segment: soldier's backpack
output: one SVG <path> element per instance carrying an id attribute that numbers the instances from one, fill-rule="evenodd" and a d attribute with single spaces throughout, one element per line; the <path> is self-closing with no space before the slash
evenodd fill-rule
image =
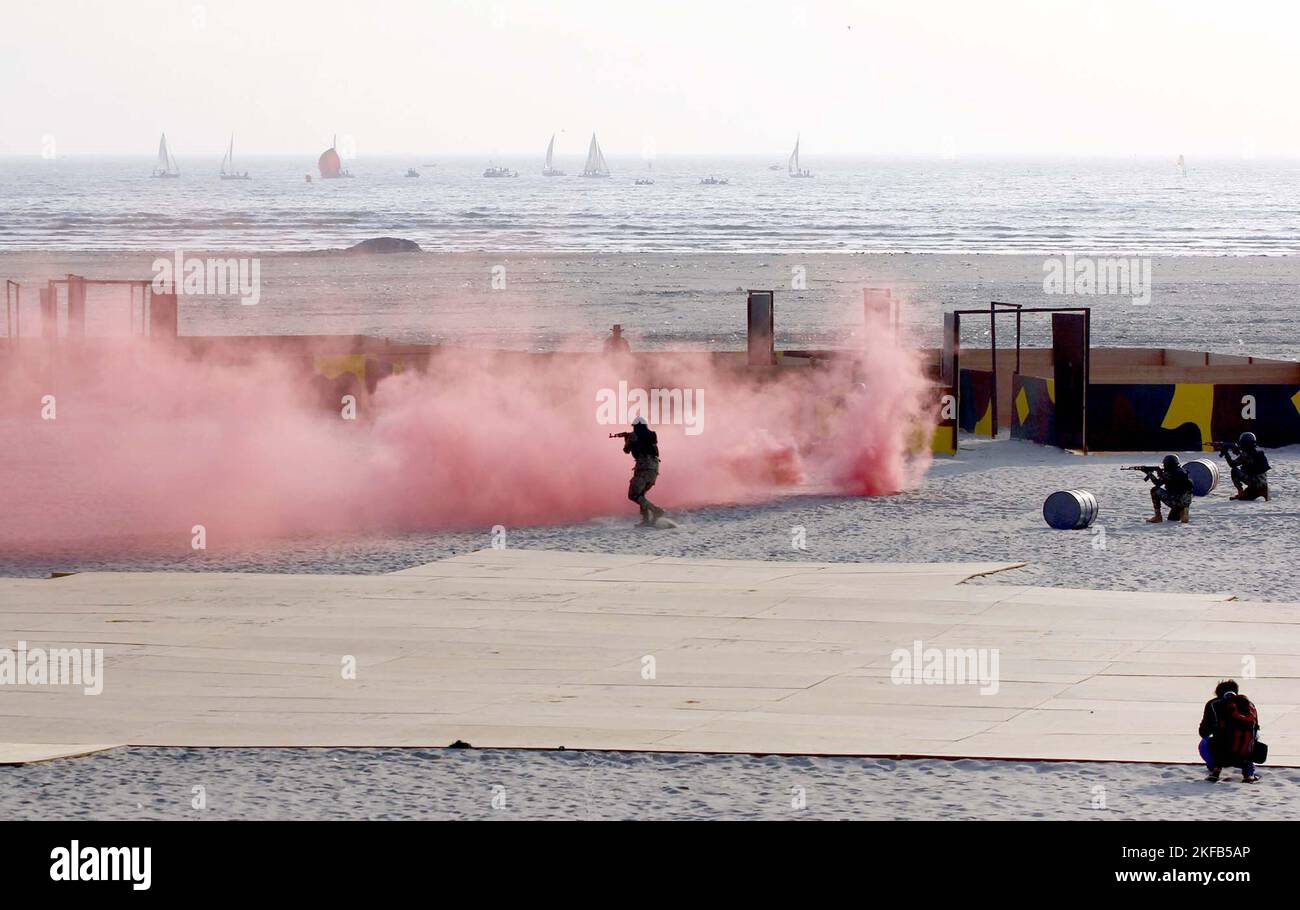
<path id="1" fill-rule="evenodd" d="M 1246 696 L 1234 693 L 1223 698 L 1223 707 L 1219 717 L 1218 748 L 1223 756 L 1241 762 L 1250 761 L 1254 752 L 1258 717 L 1256 708 Z"/>

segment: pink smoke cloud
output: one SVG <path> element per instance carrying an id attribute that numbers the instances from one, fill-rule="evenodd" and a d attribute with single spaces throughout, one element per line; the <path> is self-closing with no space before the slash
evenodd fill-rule
<path id="1" fill-rule="evenodd" d="M 890 494 L 916 485 L 929 463 L 928 434 L 934 397 L 916 353 L 894 343 L 885 331 L 871 331 L 860 365 L 847 359 L 754 372 L 734 355 L 660 353 L 612 359 L 588 354 L 526 354 L 448 349 L 379 382 L 372 396 L 359 396 L 357 420 L 343 420 L 340 407 L 323 407 L 306 368 L 310 358 L 267 353 L 236 364 L 222 357 L 128 343 L 61 360 L 56 369 L 25 353 L 11 355 L 1 378 L 7 404 L 0 422 L 0 450 L 9 454 L 0 501 L 0 544 L 165 538 L 188 541 L 194 525 L 203 525 L 211 546 L 287 534 L 565 523 L 609 515 L 636 516 L 625 496 L 632 461 L 608 434 L 627 427 L 597 422 L 598 394 L 619 386 L 689 390 L 701 396 L 698 428 L 689 429 L 664 414 L 658 426 L 663 469 L 651 498 L 667 508 L 763 501 L 803 487 L 855 496 Z M 41 417 L 46 395 L 54 396 L 55 419 Z"/>

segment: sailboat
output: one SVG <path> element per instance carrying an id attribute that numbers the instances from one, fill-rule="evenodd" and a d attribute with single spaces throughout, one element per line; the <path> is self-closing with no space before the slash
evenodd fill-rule
<path id="1" fill-rule="evenodd" d="M 234 170 L 233 161 L 233 133 L 232 135 L 228 149 L 222 161 L 220 176 L 221 180 L 247 180 L 252 179 L 247 171 L 240 173 Z"/>
<path id="2" fill-rule="evenodd" d="M 350 172 L 342 167 L 342 161 L 337 149 L 337 137 L 335 136 L 330 147 L 318 157 L 318 169 L 322 178 L 327 179 L 352 178 L 353 176 Z"/>
<path id="3" fill-rule="evenodd" d="M 814 176 L 810 171 L 801 169 L 799 156 L 800 150 L 800 138 L 797 137 L 794 149 L 790 156 L 787 164 L 788 176 L 792 178 L 810 178 Z"/>
<path id="4" fill-rule="evenodd" d="M 169 153 L 164 132 L 160 139 L 158 150 L 158 163 L 151 175 L 155 178 L 178 178 L 180 173 L 174 157 Z"/>
<path id="5" fill-rule="evenodd" d="M 489 166 L 481 175 L 486 178 L 514 178 L 518 177 L 518 172 L 503 166 L 498 166 L 491 162 Z"/>
<path id="6" fill-rule="evenodd" d="M 593 132 L 588 155 L 582 176 L 590 178 L 608 178 L 610 174 L 605 158 L 598 143 L 595 132 Z"/>
<path id="7" fill-rule="evenodd" d="M 1180 154 L 1177 159 L 1176 168 L 1180 177 L 1186 177 L 1187 174 L 1184 156 Z"/>
<path id="8" fill-rule="evenodd" d="M 637 178 L 634 185 L 641 186 L 655 185 L 655 181 L 653 177 L 653 161 L 647 161 L 647 176 L 643 178 Z"/>
<path id="9" fill-rule="evenodd" d="M 543 176 L 550 177 L 554 177 L 565 176 L 565 172 L 561 170 L 557 169 L 553 166 L 553 155 L 555 135 L 553 133 L 547 148 L 544 168 L 542 172 Z"/>

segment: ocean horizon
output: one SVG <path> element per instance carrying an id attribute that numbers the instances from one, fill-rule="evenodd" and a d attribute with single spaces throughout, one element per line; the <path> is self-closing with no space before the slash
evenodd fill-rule
<path id="1" fill-rule="evenodd" d="M 950 157 L 802 156 L 814 179 L 790 179 L 784 155 L 609 156 L 610 178 L 543 177 L 541 154 L 488 156 L 368 155 L 343 160 L 355 179 L 321 180 L 312 155 L 236 156 L 234 169 L 251 173 L 249 181 L 222 181 L 219 155 L 188 156 L 181 150 L 178 179 L 150 180 L 150 156 L 0 157 L 0 205 L 9 215 L 0 226 L 0 251 L 95 251 L 185 249 L 291 252 L 341 247 L 375 236 L 399 236 L 435 252 L 519 251 L 524 252 L 830 253 L 1095 254 L 1238 256 L 1285 256 L 1300 252 L 1300 158 L 1191 158 L 1184 177 L 1170 158 Z M 581 173 L 581 153 L 556 156 L 555 166 L 571 175 Z M 519 177 L 490 179 L 481 176 L 489 164 L 516 170 Z M 701 185 L 709 177 L 727 181 L 726 185 Z"/>

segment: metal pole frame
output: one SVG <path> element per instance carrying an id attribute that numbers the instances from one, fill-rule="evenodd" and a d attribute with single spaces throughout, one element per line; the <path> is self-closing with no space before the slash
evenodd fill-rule
<path id="1" fill-rule="evenodd" d="M 991 346 L 992 381 L 993 391 L 991 402 L 992 432 L 992 438 L 997 438 L 999 430 L 997 345 L 996 325 L 997 307 L 1001 306 L 1015 309 L 1017 313 L 1022 309 L 1022 305 L 995 301 L 990 301 L 989 313 Z M 1019 371 L 1020 333 L 1020 321 L 1018 317 L 1017 322 L 1016 351 L 1017 357 L 1016 373 Z"/>
<path id="2" fill-rule="evenodd" d="M 148 335 L 147 305 L 145 300 L 150 296 L 149 291 L 153 281 L 145 279 L 87 279 L 70 273 L 67 277 L 59 279 L 50 279 L 47 283 L 52 293 L 57 285 L 69 286 L 72 280 L 81 281 L 84 285 L 111 286 L 128 286 L 128 301 L 129 305 L 130 333 L 135 335 L 134 306 L 134 290 L 137 286 L 142 289 L 141 310 L 141 334 Z M 12 284 L 19 287 L 16 282 L 7 281 L 7 285 Z M 8 299 L 8 291 L 6 287 L 6 299 Z"/>
<path id="3" fill-rule="evenodd" d="M 21 315 L 21 284 L 10 279 L 6 279 L 6 329 L 7 337 L 12 339 L 12 343 L 17 344 L 21 331 L 20 325 Z M 11 316 L 10 289 L 11 285 L 14 289 L 12 311 Z"/>
<path id="4" fill-rule="evenodd" d="M 954 365 L 951 391 L 957 411 L 957 426 L 954 435 L 954 451 L 958 448 L 958 438 L 960 427 L 960 372 L 957 353 L 960 349 L 960 315 L 986 315 L 990 318 L 991 334 L 995 329 L 995 316 L 1014 314 L 1016 318 L 1017 358 L 1016 373 L 1020 372 L 1021 326 L 1021 315 L 1027 313 L 1047 313 L 1070 312 L 1082 313 L 1085 318 L 1085 350 L 1083 396 L 1083 452 L 1087 454 L 1087 389 L 1090 382 L 1091 334 L 1091 307 L 1029 307 L 993 301 L 987 309 L 961 309 L 951 311 L 954 318 Z M 996 343 L 994 334 L 991 353 L 993 381 L 992 401 L 993 435 L 997 434 L 997 386 Z M 999 305 L 1008 308 L 999 310 Z"/>

